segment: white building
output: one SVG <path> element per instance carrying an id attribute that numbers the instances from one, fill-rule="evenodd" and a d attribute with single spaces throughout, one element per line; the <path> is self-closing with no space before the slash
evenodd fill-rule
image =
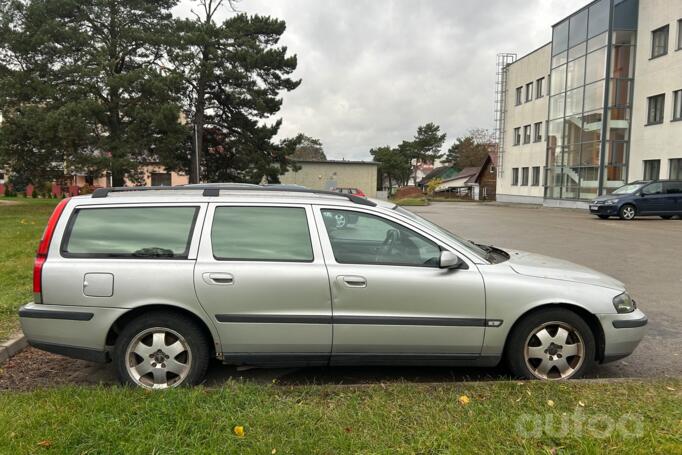
<path id="1" fill-rule="evenodd" d="M 611 191 L 627 182 L 642 179 L 682 178 L 682 0 L 595 0 L 553 26 L 552 42 L 509 64 L 504 71 L 505 87 L 502 104 L 504 111 L 503 136 L 498 165 L 497 198 L 501 201 L 538 203 L 559 206 L 584 206 L 586 201 Z M 536 133 L 537 124 L 542 124 L 542 140 Z"/>

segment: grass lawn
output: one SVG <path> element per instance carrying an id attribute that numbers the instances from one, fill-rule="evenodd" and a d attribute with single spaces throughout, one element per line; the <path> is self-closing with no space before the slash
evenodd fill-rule
<path id="1" fill-rule="evenodd" d="M 682 453 L 682 380 L 602 383 L 576 381 L 567 383 L 509 382 L 433 385 L 399 383 L 366 387 L 312 386 L 289 387 L 229 382 L 219 390 L 185 389 L 154 393 L 118 388 L 70 388 L 14 394 L 0 394 L 0 450 L 4 453 L 77 453 L 130 454 L 231 453 L 278 454 L 425 453 Z M 243 426 L 244 434 L 240 437 L 235 434 L 235 426 Z"/>
<path id="2" fill-rule="evenodd" d="M 18 320 L 17 311 L 20 305 L 32 300 L 32 272 L 33 262 L 38 243 L 48 219 L 59 200 L 53 199 L 35 199 L 19 197 L 7 198 L 2 197 L 0 201 L 0 340 L 6 339 L 14 332 L 18 330 Z"/>

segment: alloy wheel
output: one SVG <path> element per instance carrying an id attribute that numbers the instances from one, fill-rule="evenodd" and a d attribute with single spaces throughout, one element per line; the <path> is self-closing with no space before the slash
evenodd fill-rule
<path id="1" fill-rule="evenodd" d="M 541 325 L 532 330 L 524 345 L 524 357 L 528 370 L 536 377 L 540 379 L 550 379 L 554 380 L 570 378 L 579 370 L 585 359 L 585 343 L 580 333 L 572 326 L 564 322 L 552 321 Z"/>
<path id="2" fill-rule="evenodd" d="M 136 335 L 128 345 L 125 358 L 125 367 L 133 381 L 144 388 L 153 389 L 164 389 L 178 386 L 186 379 L 190 371 L 192 360 L 191 350 L 185 338 L 173 330 L 166 328 L 154 327 L 145 330 Z"/>
<path id="3" fill-rule="evenodd" d="M 624 206 L 622 210 L 622 215 L 625 220 L 632 220 L 635 216 L 635 211 L 634 207 L 630 206 Z"/>

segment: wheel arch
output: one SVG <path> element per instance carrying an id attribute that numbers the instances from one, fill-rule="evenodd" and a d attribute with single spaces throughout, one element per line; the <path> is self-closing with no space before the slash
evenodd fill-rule
<path id="1" fill-rule="evenodd" d="M 216 352 L 220 352 L 220 340 L 213 334 L 205 320 L 195 313 L 185 308 L 166 304 L 150 304 L 137 307 L 128 311 L 122 315 L 112 324 L 107 333 L 105 340 L 106 347 L 115 345 L 118 336 L 126 325 L 138 317 L 147 313 L 158 311 L 162 311 L 168 313 L 174 313 L 186 317 L 195 322 L 202 331 L 208 340 L 212 341 L 209 347 L 211 356 L 215 356 Z"/>
<path id="2" fill-rule="evenodd" d="M 503 357 L 506 357 L 509 340 L 519 324 L 523 320 L 532 314 L 546 309 L 561 308 L 574 312 L 586 322 L 595 338 L 596 346 L 596 358 L 597 362 L 602 362 L 604 358 L 605 346 L 605 334 L 597 316 L 582 307 L 578 305 L 567 303 L 548 303 L 529 309 L 518 317 L 507 333 L 505 340 L 503 351 Z"/>

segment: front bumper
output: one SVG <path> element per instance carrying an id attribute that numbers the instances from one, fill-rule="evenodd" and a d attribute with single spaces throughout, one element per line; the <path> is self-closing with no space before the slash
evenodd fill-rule
<path id="1" fill-rule="evenodd" d="M 108 357 L 106 346 L 106 337 L 109 330 L 117 319 L 128 310 L 122 309 L 95 307 L 67 306 L 29 303 L 21 307 L 19 311 L 19 317 L 22 329 L 27 338 L 30 345 L 46 351 L 90 361 L 106 361 Z"/>
<path id="2" fill-rule="evenodd" d="M 625 357 L 631 354 L 642 340 L 646 332 L 647 328 L 648 320 L 645 314 L 641 310 L 637 309 L 635 311 L 625 314 L 597 314 L 603 329 L 605 341 L 603 363 L 605 363 Z"/>
<path id="3" fill-rule="evenodd" d="M 596 205 L 591 203 L 589 206 L 590 213 L 597 215 L 604 215 L 613 216 L 618 215 L 618 205 L 608 205 L 602 204 Z"/>

